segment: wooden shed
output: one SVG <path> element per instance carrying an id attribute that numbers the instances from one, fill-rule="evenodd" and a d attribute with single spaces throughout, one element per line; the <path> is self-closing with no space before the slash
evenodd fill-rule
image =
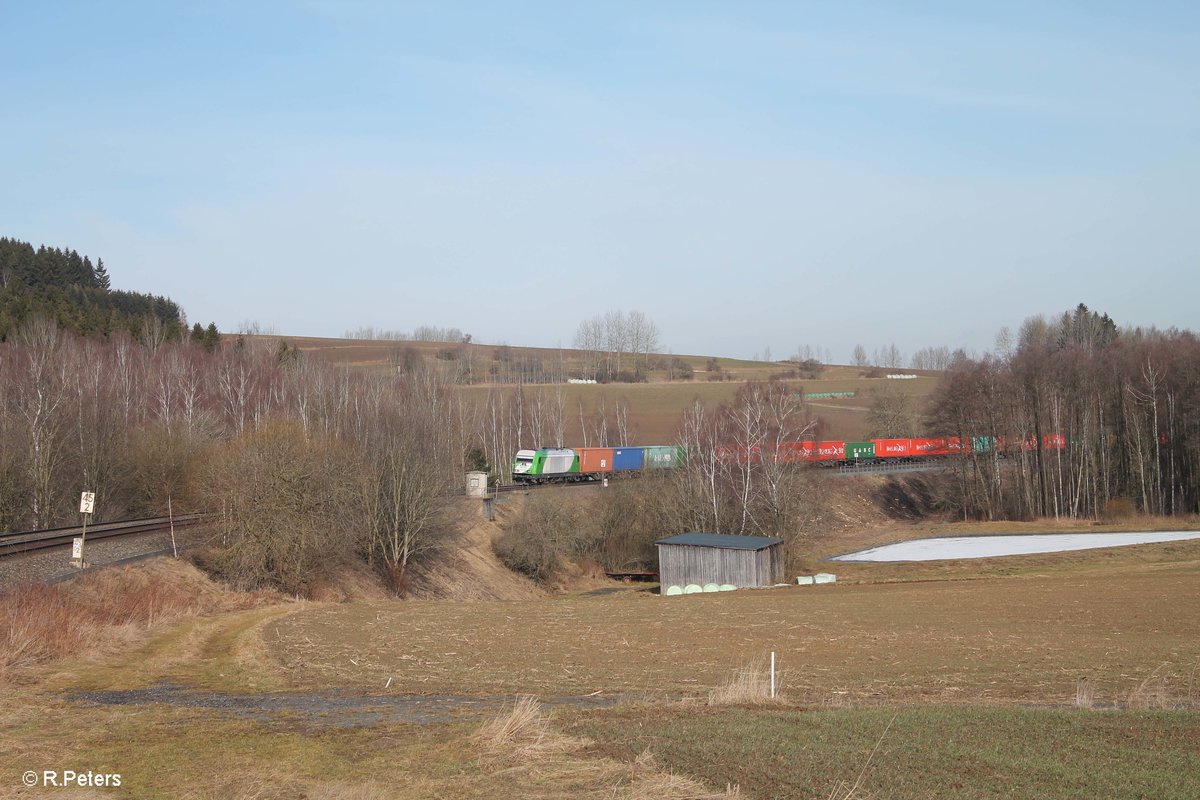
<path id="1" fill-rule="evenodd" d="M 672 585 L 684 590 L 689 586 L 706 586 L 711 585 L 749 588 L 773 585 L 784 581 L 784 568 L 783 539 L 777 538 L 692 532 L 661 539 L 656 542 L 659 559 L 659 577 L 664 595 Z"/>

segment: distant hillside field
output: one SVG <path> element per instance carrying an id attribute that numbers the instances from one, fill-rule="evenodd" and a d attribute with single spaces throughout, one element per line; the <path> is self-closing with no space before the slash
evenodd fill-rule
<path id="1" fill-rule="evenodd" d="M 644 383 L 573 384 L 562 382 L 527 380 L 520 384 L 526 393 L 542 392 L 552 397 L 562 393 L 567 419 L 567 445 L 583 444 L 580 403 L 585 417 L 595 414 L 602 405 L 611 408 L 622 399 L 629 403 L 630 440 L 637 443 L 674 442 L 681 415 L 698 398 L 710 408 L 733 398 L 744 381 L 783 377 L 805 394 L 855 392 L 855 397 L 807 399 L 810 411 L 821 419 L 820 437 L 848 441 L 866 436 L 867 417 L 874 391 L 884 388 L 911 396 L 919 407 L 936 384 L 938 372 L 899 370 L 895 371 L 919 376 L 910 380 L 892 380 L 885 377 L 890 370 L 833 365 L 821 368 L 815 377 L 797 377 L 797 364 L 720 358 L 695 355 L 659 354 Z M 483 402 L 491 391 L 515 392 L 523 368 L 531 376 L 560 375 L 575 377 L 584 374 L 587 353 L 576 349 L 530 348 L 503 345 L 377 340 L 331 339 L 311 337 L 263 336 L 274 344 L 283 339 L 306 355 L 365 370 L 398 370 L 418 357 L 424 365 L 452 372 L 469 366 L 474 382 L 463 386 L 463 392 Z M 662 367 L 678 359 L 694 371 L 692 380 L 671 380 L 671 370 Z M 709 366 L 719 366 L 723 380 L 711 380 Z"/>

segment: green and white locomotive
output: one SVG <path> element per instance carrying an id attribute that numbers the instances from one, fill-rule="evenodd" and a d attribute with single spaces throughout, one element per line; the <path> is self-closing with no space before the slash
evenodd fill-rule
<path id="1" fill-rule="evenodd" d="M 536 450 L 521 449 L 517 452 L 512 469 L 513 482 L 518 483 L 537 483 L 578 479 L 580 475 L 579 456 L 574 450 L 563 448 L 543 448 Z"/>

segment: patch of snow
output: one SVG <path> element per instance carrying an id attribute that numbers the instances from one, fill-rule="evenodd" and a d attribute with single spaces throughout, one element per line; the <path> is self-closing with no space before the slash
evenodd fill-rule
<path id="1" fill-rule="evenodd" d="M 1200 538 L 1200 531 L 1161 532 L 1085 533 L 1073 534 L 1031 534 L 996 536 L 952 537 L 921 539 L 877 547 L 836 557 L 830 560 L 839 561 L 885 562 L 967 559 L 1068 551 L 1186 540 Z"/>

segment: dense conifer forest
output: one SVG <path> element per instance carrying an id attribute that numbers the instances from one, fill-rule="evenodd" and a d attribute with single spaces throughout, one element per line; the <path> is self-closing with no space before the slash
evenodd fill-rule
<path id="1" fill-rule="evenodd" d="M 111 288 L 109 275 L 102 259 L 92 260 L 72 249 L 40 246 L 36 249 L 29 243 L 5 237 L 0 239 L 0 341 L 7 340 L 30 318 L 39 317 L 54 320 L 60 327 L 86 336 L 125 331 L 140 339 L 148 335 L 167 340 L 179 340 L 187 333 L 185 316 L 177 303 L 165 297 Z"/>

